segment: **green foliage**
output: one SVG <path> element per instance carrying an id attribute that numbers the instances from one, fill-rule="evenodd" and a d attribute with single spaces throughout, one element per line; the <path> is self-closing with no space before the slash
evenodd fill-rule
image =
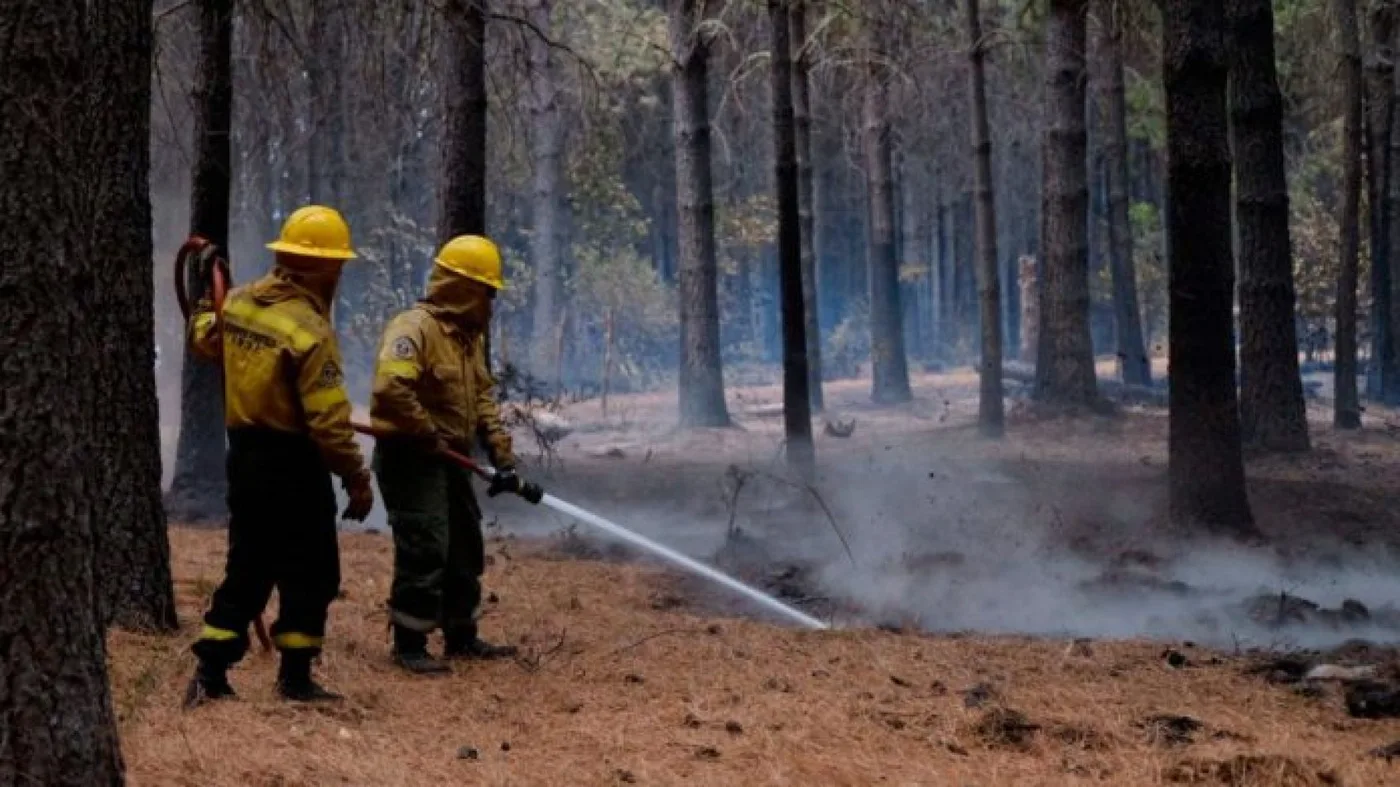
<path id="1" fill-rule="evenodd" d="M 575 247 L 577 273 L 569 284 L 577 323 L 588 331 L 582 347 L 576 347 L 598 362 L 601 382 L 601 360 L 606 351 L 609 323 L 611 328 L 613 384 L 615 388 L 633 389 L 654 384 L 665 372 L 656 359 L 669 356 L 665 349 L 679 341 L 675 291 L 660 280 L 650 263 L 631 249 L 621 249 L 606 255 L 595 247 Z"/>
<path id="2" fill-rule="evenodd" d="M 847 313 L 829 334 L 823 346 L 823 374 L 828 380 L 854 377 L 859 374 L 862 362 L 871 355 L 871 338 L 868 302 L 860 300 L 851 305 Z"/>
<path id="3" fill-rule="evenodd" d="M 1139 202 L 1130 206 L 1130 220 L 1132 228 L 1134 265 L 1145 340 L 1151 343 L 1155 337 L 1164 337 L 1168 327 L 1168 275 L 1167 266 L 1163 258 L 1164 234 L 1160 213 L 1152 203 Z"/>
<path id="4" fill-rule="evenodd" d="M 722 272 L 733 276 L 738 270 L 737 257 L 742 254 L 750 257 L 776 241 L 777 230 L 776 207 L 772 194 L 762 193 L 750 196 L 735 205 L 722 205 L 716 208 L 716 242 L 719 254 L 719 265 Z"/>
<path id="5" fill-rule="evenodd" d="M 1128 133 L 1130 138 L 1147 141 L 1154 150 L 1164 149 L 1166 145 L 1165 107 L 1164 96 L 1160 82 L 1155 76 L 1148 78 L 1130 72 L 1127 76 L 1125 87 L 1128 117 Z"/>

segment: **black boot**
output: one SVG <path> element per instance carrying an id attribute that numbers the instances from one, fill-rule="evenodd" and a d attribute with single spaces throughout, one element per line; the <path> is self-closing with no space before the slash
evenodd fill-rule
<path id="1" fill-rule="evenodd" d="M 444 656 L 449 659 L 458 660 L 491 660 L 515 657 L 519 650 L 513 645 L 496 645 L 479 638 L 474 630 L 459 630 L 446 633 Z"/>
<path id="2" fill-rule="evenodd" d="M 285 650 L 282 654 L 277 683 L 278 694 L 285 699 L 300 702 L 338 701 L 343 699 L 342 695 L 329 691 L 312 680 L 311 671 L 312 653 L 295 650 Z"/>
<path id="3" fill-rule="evenodd" d="M 236 694 L 227 678 L 227 669 L 225 665 L 200 661 L 187 688 L 183 707 L 188 710 L 212 700 L 229 699 L 236 698 Z"/>
<path id="4" fill-rule="evenodd" d="M 446 673 L 451 670 L 447 665 L 433 658 L 427 651 L 427 634 L 395 624 L 394 629 L 394 661 L 408 672 L 420 675 L 433 675 Z"/>

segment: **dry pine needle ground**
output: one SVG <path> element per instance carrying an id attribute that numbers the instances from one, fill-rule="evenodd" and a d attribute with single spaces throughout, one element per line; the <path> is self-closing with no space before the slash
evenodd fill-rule
<path id="1" fill-rule="evenodd" d="M 1400 723 L 1349 720 L 1335 697 L 1311 700 L 1245 675 L 1228 657 L 1211 666 L 1171 669 L 1161 659 L 1161 644 L 1096 642 L 1086 648 L 1028 639 L 920 637 L 873 631 L 799 632 L 741 620 L 703 618 L 652 602 L 663 583 L 653 571 L 634 566 L 553 559 L 515 541 L 494 542 L 486 589 L 500 598 L 486 607 L 485 635 L 523 644 L 522 662 L 469 665 L 442 679 L 414 679 L 390 666 L 383 603 L 390 571 L 391 545 L 382 535 L 343 536 L 344 598 L 333 606 L 328 649 L 319 674 L 350 698 L 342 707 L 318 709 L 285 705 L 271 696 L 275 659 L 255 651 L 232 675 L 241 700 L 182 713 L 177 705 L 193 662 L 187 652 L 203 605 L 222 571 L 223 533 L 175 528 L 172 537 L 184 629 L 176 639 L 112 635 L 113 688 L 132 784 L 158 785 L 674 784 L 1094 784 L 1368 785 L 1400 782 L 1400 767 L 1366 753 L 1400 738 Z M 1201 724 L 1183 736 L 1163 735 L 1158 717 L 1190 715 Z"/>

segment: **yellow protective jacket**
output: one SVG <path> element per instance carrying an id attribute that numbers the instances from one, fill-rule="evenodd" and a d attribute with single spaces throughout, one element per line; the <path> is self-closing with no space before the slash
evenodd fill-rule
<path id="1" fill-rule="evenodd" d="M 388 325 L 378 349 L 370 412 L 373 428 L 389 433 L 427 441 L 436 437 L 444 439 L 456 450 L 469 453 L 475 437 L 485 445 L 492 464 L 500 470 L 516 466 L 509 431 L 503 426 L 495 399 L 495 383 L 486 365 L 483 342 L 489 321 L 490 303 L 474 294 L 464 279 L 435 267 L 430 277 L 427 298 L 393 318 Z"/>
<path id="2" fill-rule="evenodd" d="M 328 320 L 327 301 L 298 279 L 302 275 L 276 266 L 272 272 L 247 286 L 233 289 L 226 298 L 220 325 L 207 299 L 197 305 L 189 326 L 191 346 L 197 354 L 214 361 L 222 355 L 224 375 L 225 419 L 227 428 L 258 427 L 308 435 L 317 445 L 330 471 L 346 480 L 364 471 L 365 464 L 350 424 L 352 409 L 343 385 L 342 365 L 335 333 Z"/>

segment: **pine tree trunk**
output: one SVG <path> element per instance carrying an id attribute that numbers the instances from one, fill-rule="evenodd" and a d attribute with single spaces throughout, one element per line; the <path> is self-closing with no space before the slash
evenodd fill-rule
<path id="1" fill-rule="evenodd" d="M 1371 5 L 1370 26 L 1372 45 L 1368 67 L 1365 99 L 1369 132 L 1367 147 L 1372 310 L 1371 315 L 1372 357 L 1367 376 L 1368 397 L 1383 401 L 1400 382 L 1395 374 L 1400 371 L 1392 338 L 1392 304 L 1388 294 L 1391 290 L 1393 248 L 1390 244 L 1390 216 L 1385 208 L 1389 185 L 1391 165 L 1389 160 L 1394 108 L 1396 9 L 1395 0 L 1377 0 Z"/>
<path id="2" fill-rule="evenodd" d="M 1047 120 L 1044 156 L 1042 263 L 1039 270 L 1041 303 L 1035 393 L 1038 400 L 1065 405 L 1091 405 L 1097 400 L 1097 385 L 1089 321 L 1090 302 L 1087 233 L 1088 209 L 1085 54 L 1087 37 L 1087 0 L 1051 0 L 1045 41 Z"/>
<path id="3" fill-rule="evenodd" d="M 441 175 L 438 197 L 439 201 L 437 239 L 440 246 L 460 234 L 486 234 L 487 120 L 488 101 L 485 61 L 486 12 L 483 0 L 444 0 L 444 19 L 446 23 L 443 128 Z M 492 362 L 489 332 L 484 349 L 488 366 Z"/>
<path id="4" fill-rule="evenodd" d="M 479 0 L 447 0 L 445 16 L 448 32 L 444 92 L 445 96 L 442 177 L 439 196 L 438 243 L 443 243 L 460 234 L 484 234 L 486 230 L 487 123 L 487 101 L 484 43 L 487 16 Z"/>
<path id="5" fill-rule="evenodd" d="M 342 19 L 343 10 L 338 0 L 312 0 L 309 9 L 308 41 L 305 64 L 310 95 L 309 120 L 305 141 L 307 164 L 307 193 L 313 203 L 328 204 L 346 211 L 345 167 L 346 125 L 342 72 L 345 67 L 343 28 L 335 23 Z"/>
<path id="6" fill-rule="evenodd" d="M 601 409 L 602 416 L 606 419 L 608 414 L 608 401 L 610 390 L 610 379 L 614 341 L 614 310 L 610 308 L 604 314 L 604 351 L 602 369 Z M 562 351 L 558 354 L 562 357 Z"/>
<path id="7" fill-rule="evenodd" d="M 559 104 L 555 60 L 550 42 L 543 39 L 540 34 L 527 33 L 530 68 L 529 82 L 531 123 L 529 129 L 533 169 L 533 233 L 530 239 L 531 261 L 534 267 L 534 296 L 533 329 L 535 356 L 531 373 L 543 380 L 554 364 L 551 338 L 558 321 L 562 260 L 564 249 L 564 126 Z M 550 35 L 552 0 L 531 0 L 528 17 L 542 35 Z"/>
<path id="8" fill-rule="evenodd" d="M 1396 252 L 1400 250 L 1400 135 L 1397 131 L 1394 114 L 1396 108 L 1400 106 L 1400 69 L 1393 69 L 1395 78 L 1391 97 L 1392 115 L 1392 125 L 1388 145 L 1386 190 L 1383 199 L 1383 209 L 1386 215 L 1386 242 L 1393 264 Z M 1394 319 L 1400 311 L 1400 276 L 1394 275 L 1394 264 L 1391 268 L 1389 295 L 1391 317 L 1389 339 L 1393 372 L 1387 375 L 1383 386 L 1385 403 L 1392 406 L 1400 405 L 1400 320 Z"/>
<path id="9" fill-rule="evenodd" d="M 1035 363 L 1039 331 L 1039 287 L 1037 258 L 1025 254 L 1018 260 L 1018 281 L 1020 293 L 1020 361 L 1027 363 Z"/>
<path id="10" fill-rule="evenodd" d="M 789 17 L 788 0 L 767 0 L 771 34 L 771 84 L 774 133 L 782 328 L 783 343 L 785 450 L 789 466 L 801 477 L 810 480 L 814 475 L 815 455 L 811 425 L 811 396 L 809 392 L 807 322 L 804 308 L 808 293 L 804 293 L 798 161 L 798 141 L 794 115 L 794 85 L 790 37 L 793 28 L 798 27 Z"/>
<path id="11" fill-rule="evenodd" d="M 152 3 L 145 0 L 114 0 L 82 7 L 36 0 L 10 0 L 0 21 L 0 167 L 0 351 L 5 371 L 5 400 L 0 416 L 0 589 L 0 785 L 121 785 L 124 770 L 107 678 L 104 624 L 113 611 L 107 549 L 127 551 L 151 527 L 165 539 L 159 504 L 160 463 L 153 367 L 151 220 L 148 189 Z M 159 575 L 158 566 L 127 566 Z"/>
<path id="12" fill-rule="evenodd" d="M 984 60 L 986 55 L 977 0 L 964 0 L 969 41 L 969 75 L 972 106 L 971 133 L 975 167 L 975 184 L 978 275 L 982 340 L 980 369 L 979 430 L 984 436 L 999 437 L 1004 433 L 1000 291 L 996 235 L 996 216 L 992 180 L 991 140 L 988 124 Z"/>
<path id="13" fill-rule="evenodd" d="M 1239 248 L 1241 351 L 1240 412 L 1243 441 L 1253 448 L 1270 451 L 1306 451 L 1310 446 L 1299 366 L 1289 220 L 1289 207 L 1282 133 L 1283 106 L 1275 69 L 1274 24 L 1270 0 L 1228 0 L 1226 12 L 1230 44 L 1229 84 L 1234 170 L 1237 193 L 1236 216 Z"/>
<path id="14" fill-rule="evenodd" d="M 957 332 L 953 326 L 954 320 L 952 291 L 954 279 L 948 228 L 948 208 L 939 184 L 940 191 L 936 199 L 935 218 L 935 243 L 937 260 L 935 270 L 936 294 L 935 345 L 939 358 L 950 358 Z"/>
<path id="15" fill-rule="evenodd" d="M 797 151 L 803 300 L 811 408 L 815 413 L 824 410 L 821 362 L 821 337 L 819 317 L 819 284 L 811 133 L 810 64 L 812 51 L 807 41 L 806 14 L 807 0 L 792 0 L 790 10 L 791 42 L 797 49 L 793 62 L 793 106 Z"/>
<path id="16" fill-rule="evenodd" d="M 671 48 L 676 62 L 673 91 L 680 262 L 679 276 L 680 336 L 679 408 L 681 425 L 689 427 L 723 427 L 731 424 L 725 401 L 720 344 L 715 231 L 708 96 L 708 44 L 699 28 L 705 12 L 706 0 L 672 0 L 670 19 Z"/>
<path id="17" fill-rule="evenodd" d="M 873 17 L 867 20 L 867 83 L 863 104 L 863 139 L 865 170 L 868 185 L 869 249 L 868 265 L 872 356 L 872 400 L 879 404 L 903 403 L 911 399 L 904 343 L 898 274 L 899 264 L 895 232 L 895 206 L 893 182 L 891 130 L 887 115 L 889 78 L 888 67 L 882 62 L 883 30 L 884 21 Z"/>
<path id="18" fill-rule="evenodd" d="M 1334 426 L 1339 429 L 1354 429 L 1362 426 L 1357 377 L 1357 311 L 1358 263 L 1360 236 L 1360 200 L 1362 184 L 1362 68 L 1356 7 L 1356 0 L 1333 0 L 1341 41 L 1341 76 L 1344 108 L 1343 177 L 1341 210 L 1339 218 L 1339 239 L 1340 261 L 1336 302 L 1336 342 Z"/>
<path id="19" fill-rule="evenodd" d="M 222 255 L 227 255 L 231 181 L 232 41 L 233 0 L 200 0 L 200 60 L 197 81 L 192 98 L 195 115 L 195 158 L 192 176 L 191 231 L 216 243 Z M 193 355 L 185 349 L 181 374 L 180 425 L 173 478 L 165 503 L 170 518 L 189 523 L 219 521 L 226 516 L 225 442 L 223 384 L 220 364 Z M 193 276 L 187 284 L 192 301 L 205 296 L 209 281 L 202 276 Z"/>
<path id="20" fill-rule="evenodd" d="M 1150 363 L 1145 348 L 1137 290 L 1129 209 L 1129 181 L 1127 119 L 1122 44 L 1124 25 L 1120 0 L 1094 0 L 1101 27 L 1099 51 L 1102 55 L 1101 107 L 1105 114 L 1105 136 L 1102 148 L 1108 184 L 1108 248 L 1113 286 L 1117 349 L 1123 372 L 1123 382 L 1134 385 L 1151 385 Z"/>
<path id="21" fill-rule="evenodd" d="M 1230 159 L 1227 135 L 1227 47 L 1224 10 L 1218 0 L 1165 0 L 1163 7 L 1163 70 L 1167 127 L 1170 324 L 1169 465 L 1171 517 L 1175 522 L 1235 535 L 1255 534 L 1246 492 L 1235 381 L 1233 334 L 1233 269 L 1231 249 Z"/>
<path id="22" fill-rule="evenodd" d="M 96 179 L 81 198 L 101 197 L 100 206 L 85 208 L 91 217 L 119 216 L 102 234 L 101 259 L 122 261 L 103 268 L 98 285 L 100 303 L 89 316 L 98 348 L 98 365 L 87 382 L 101 392 L 104 417 L 98 422 L 99 434 L 81 448 L 100 458 L 97 497 L 103 519 L 97 532 L 99 605 L 105 622 L 129 629 L 173 632 L 177 623 L 165 514 L 162 503 L 159 412 L 154 373 L 154 313 L 152 223 L 149 189 L 150 70 L 152 45 L 148 26 L 128 28 L 127 4 L 110 10 L 133 52 L 129 59 L 125 53 L 108 65 L 106 110 L 91 113 L 132 136 L 116 135 L 105 143 L 105 158 L 95 169 L 114 168 L 110 186 Z"/>

